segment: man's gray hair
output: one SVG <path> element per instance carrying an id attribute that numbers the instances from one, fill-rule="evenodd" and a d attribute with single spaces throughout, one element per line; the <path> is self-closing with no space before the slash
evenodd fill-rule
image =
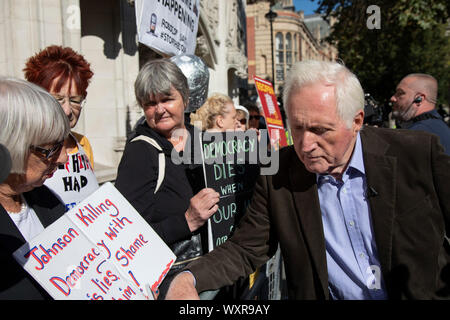
<path id="1" fill-rule="evenodd" d="M 67 117 L 59 103 L 44 89 L 27 81 L 11 77 L 0 77 L 0 143 L 6 146 L 10 153 L 12 161 L 12 166 L 11 173 L 15 173 L 22 174 L 26 172 L 27 160 L 30 153 L 30 147 L 54 143 L 62 141 L 70 134 L 70 125 Z"/>
<path id="2" fill-rule="evenodd" d="M 303 86 L 321 82 L 334 86 L 335 88 L 337 103 L 337 110 L 338 114 L 349 129 L 358 110 L 364 110 L 364 92 L 358 79 L 351 71 L 342 64 L 333 62 L 310 60 L 298 62 L 292 66 L 287 76 L 285 83 L 283 94 L 283 102 L 286 109 L 288 108 L 291 95 L 302 88 Z"/>
<path id="3" fill-rule="evenodd" d="M 143 108 L 148 103 L 151 96 L 160 94 L 169 95 L 172 87 L 178 91 L 181 94 L 185 107 L 188 105 L 190 91 L 189 90 L 188 81 L 179 67 L 171 61 L 167 59 L 158 59 L 147 62 L 141 69 L 138 74 L 135 84 L 135 93 L 138 104 Z"/>

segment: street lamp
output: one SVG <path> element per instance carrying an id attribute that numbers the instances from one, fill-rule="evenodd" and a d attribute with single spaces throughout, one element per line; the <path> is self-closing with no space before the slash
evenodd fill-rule
<path id="1" fill-rule="evenodd" d="M 273 22 L 276 18 L 278 16 L 276 12 L 272 11 L 271 7 L 269 12 L 265 14 L 265 18 L 269 20 L 270 24 L 270 28 L 271 48 L 272 72 L 272 76 L 273 86 L 275 90 L 275 80 L 274 61 L 274 55 L 273 36 Z"/>

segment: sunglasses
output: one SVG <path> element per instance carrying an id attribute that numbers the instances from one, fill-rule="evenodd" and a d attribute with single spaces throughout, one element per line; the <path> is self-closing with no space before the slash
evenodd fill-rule
<path id="1" fill-rule="evenodd" d="M 29 147 L 35 152 L 42 158 L 46 159 L 46 160 L 50 159 L 55 156 L 59 154 L 62 149 L 64 142 L 65 141 L 61 141 L 61 142 L 56 143 L 52 148 L 48 149 L 37 146 L 33 146 Z"/>
<path id="2" fill-rule="evenodd" d="M 245 118 L 238 120 L 242 125 L 246 125 L 247 122 Z"/>
<path id="3" fill-rule="evenodd" d="M 254 120 L 252 119 L 259 120 L 261 117 L 261 115 L 250 115 L 249 118 L 249 120 Z"/>

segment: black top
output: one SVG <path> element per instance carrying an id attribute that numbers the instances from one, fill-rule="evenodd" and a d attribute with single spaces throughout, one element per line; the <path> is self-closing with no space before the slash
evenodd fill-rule
<path id="1" fill-rule="evenodd" d="M 188 208 L 194 193 L 188 178 L 189 165 L 184 163 L 176 164 L 172 161 L 171 157 L 173 146 L 167 139 L 153 130 L 145 122 L 136 127 L 136 133 L 131 136 L 126 145 L 118 170 L 115 186 L 143 217 L 166 243 L 170 245 L 178 241 L 190 238 L 191 234 L 184 214 Z M 159 152 L 155 147 L 144 141 L 137 141 L 130 143 L 133 138 L 140 135 L 144 135 L 155 139 L 162 148 L 165 155 L 165 174 L 164 179 L 157 193 L 153 193 L 156 187 L 158 173 L 158 160 Z M 188 131 L 193 132 L 192 126 L 187 126 Z"/>
<path id="2" fill-rule="evenodd" d="M 52 298 L 46 292 L 16 261 L 12 254 L 26 242 L 21 233 L 9 216 L 5 210 L 0 204 L 0 263 L 1 267 L 0 280 L 0 300 L 9 299 L 25 299 L 29 300 L 48 299 Z M 64 214 L 65 210 L 64 206 L 46 186 L 42 186 L 23 194 L 28 204 L 35 212 L 43 226 L 46 228 Z"/>

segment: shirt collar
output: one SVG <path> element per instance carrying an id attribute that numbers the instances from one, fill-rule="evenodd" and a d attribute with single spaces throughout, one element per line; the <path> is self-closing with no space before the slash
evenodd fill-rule
<path id="1" fill-rule="evenodd" d="M 346 171 L 347 172 L 349 168 L 352 168 L 357 170 L 364 175 L 365 173 L 365 169 L 363 160 L 362 145 L 360 135 L 360 133 L 358 132 L 354 151 L 352 156 L 348 167 Z"/>
<path id="2" fill-rule="evenodd" d="M 363 160 L 362 145 L 360 135 L 358 131 L 355 146 L 348 166 L 343 176 L 350 176 L 351 172 L 351 171 L 355 170 L 362 174 L 363 175 L 365 175 L 365 169 Z M 332 178 L 332 177 L 326 174 L 317 174 L 316 172 L 316 177 L 318 185 L 319 185 L 324 181 L 330 179 L 323 179 L 326 177 Z"/>

